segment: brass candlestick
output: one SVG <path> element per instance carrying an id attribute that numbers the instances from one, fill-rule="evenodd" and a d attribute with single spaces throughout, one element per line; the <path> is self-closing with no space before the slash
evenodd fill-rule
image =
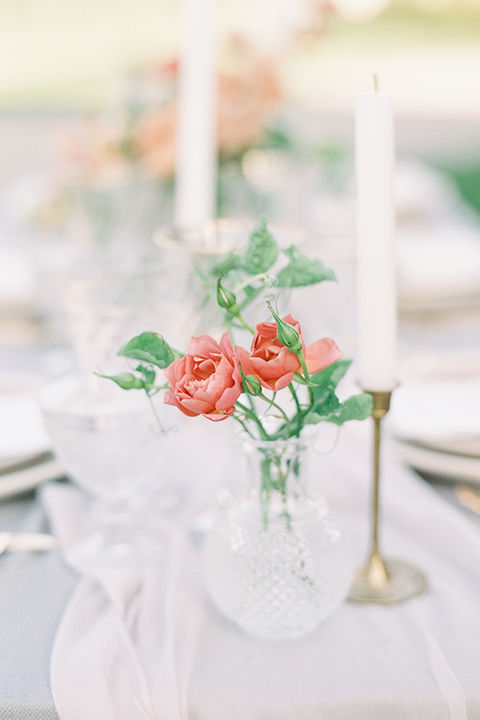
<path id="1" fill-rule="evenodd" d="M 352 601 L 365 602 L 390 603 L 399 602 L 422 592 L 426 587 L 426 578 L 420 570 L 409 564 L 396 560 L 385 560 L 380 556 L 378 535 L 379 515 L 380 454 L 381 436 L 381 421 L 390 408 L 391 391 L 366 391 L 373 396 L 374 444 L 373 467 L 372 520 L 372 531 L 371 548 L 367 564 L 357 574 L 349 594 L 348 599 Z"/>

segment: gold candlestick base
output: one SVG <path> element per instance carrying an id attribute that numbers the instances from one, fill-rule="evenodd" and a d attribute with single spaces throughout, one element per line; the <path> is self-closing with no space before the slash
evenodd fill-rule
<path id="1" fill-rule="evenodd" d="M 349 600 L 357 602 L 393 603 L 405 600 L 422 592 L 426 587 L 427 583 L 424 574 L 417 568 L 407 563 L 396 560 L 384 560 L 379 553 L 378 531 L 379 507 L 380 455 L 380 422 L 390 408 L 391 391 L 367 391 L 373 396 L 373 406 L 372 415 L 374 422 L 374 462 L 372 510 L 372 545 L 370 555 L 365 567 L 358 572 L 348 596 Z"/>
<path id="2" fill-rule="evenodd" d="M 378 555 L 374 555 L 364 568 L 357 573 L 348 597 L 349 601 L 360 602 L 393 603 L 402 601 L 421 593 L 427 586 L 426 578 L 420 570 L 410 564 L 396 560 L 384 560 Z"/>

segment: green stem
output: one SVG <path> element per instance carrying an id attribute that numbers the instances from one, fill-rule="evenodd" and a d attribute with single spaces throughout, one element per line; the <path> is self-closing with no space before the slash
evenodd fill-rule
<path id="1" fill-rule="evenodd" d="M 239 312 L 239 313 L 234 316 L 241 324 L 244 328 L 248 330 L 253 335 L 255 334 L 255 330 L 247 323 Z"/>
<path id="2" fill-rule="evenodd" d="M 285 421 L 285 423 L 287 427 L 287 433 L 290 427 L 290 420 L 282 408 L 276 403 L 275 403 L 273 399 L 270 399 L 262 393 L 257 396 L 266 402 L 273 407 L 277 409 Z"/>
<path id="3" fill-rule="evenodd" d="M 292 383 L 291 382 L 288 386 L 294 400 L 297 410 L 297 414 L 301 414 L 303 412 L 302 411 L 298 397 L 298 396 L 294 387 Z"/>
<path id="4" fill-rule="evenodd" d="M 280 439 L 286 435 L 290 437 L 294 436 L 299 437 L 303 426 L 302 420 L 310 408 L 308 408 L 304 411 L 301 406 L 295 389 L 291 383 L 288 387 L 295 403 L 296 409 L 296 413 L 292 419 L 289 419 L 283 410 L 275 403 L 273 403 L 281 413 L 286 422 L 281 427 L 277 429 L 276 433 L 272 436 L 272 440 Z M 268 402 L 270 401 L 262 395 L 263 398 Z"/>
<path id="5" fill-rule="evenodd" d="M 301 349 L 297 355 L 300 362 L 305 380 L 310 384 L 310 376 L 307 368 L 305 358 Z M 314 396 L 313 391 L 310 385 L 308 385 L 308 389 L 310 405 L 314 404 Z"/>
<path id="6" fill-rule="evenodd" d="M 151 393 L 152 395 L 156 394 L 162 390 L 168 390 L 170 386 L 168 385 L 170 384 L 166 383 L 162 385 L 148 385 L 145 389 L 147 393 Z"/>
<path id="7" fill-rule="evenodd" d="M 236 420 L 242 427 L 249 436 L 254 440 L 256 439 L 255 437 L 248 428 L 246 424 L 239 416 L 234 413 L 233 415 L 232 413 L 232 418 Z"/>
<path id="8" fill-rule="evenodd" d="M 258 280 L 264 280 L 269 277 L 267 273 L 261 273 L 247 279 L 240 283 L 235 287 L 234 293 L 236 294 L 254 282 Z"/>
<path id="9" fill-rule="evenodd" d="M 166 431 L 162 424 L 152 399 L 152 395 L 147 391 L 146 390 L 146 394 L 152 409 L 154 416 L 155 417 L 158 424 L 159 428 L 161 434 L 166 434 Z"/>
<path id="10" fill-rule="evenodd" d="M 247 418 L 253 420 L 257 424 L 259 431 L 260 436 L 265 440 L 270 440 L 269 436 L 264 429 L 262 424 L 256 413 L 251 399 L 249 395 L 248 397 L 251 407 L 250 409 L 241 403 L 237 399 L 236 407 L 240 408 L 245 414 Z"/>

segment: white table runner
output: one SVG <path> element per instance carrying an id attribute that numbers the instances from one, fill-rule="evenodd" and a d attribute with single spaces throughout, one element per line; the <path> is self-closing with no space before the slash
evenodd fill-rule
<path id="1" fill-rule="evenodd" d="M 381 546 L 385 556 L 413 562 L 427 572 L 429 591 L 404 603 L 390 606 L 345 604 L 313 634 L 297 640 L 279 642 L 250 639 L 217 614 L 203 594 L 198 551 L 190 541 L 186 523 L 192 516 L 192 506 L 184 507 L 172 524 L 168 552 L 160 564 L 123 573 L 103 572 L 81 578 L 60 622 L 53 650 L 51 675 L 54 698 L 61 720 L 134 720 L 148 718 L 159 720 L 386 720 L 468 720 L 480 717 L 480 532 L 478 527 L 407 470 L 398 465 L 386 445 L 383 455 Z M 368 546 L 369 520 L 371 425 L 354 423 L 343 428 L 335 452 L 323 457 L 312 455 L 311 483 L 325 493 L 352 545 L 358 564 L 363 563 Z M 72 487 L 46 487 L 44 499 L 56 532 L 61 538 L 74 531 L 74 520 L 80 514 L 81 494 Z M 196 468 L 207 466 L 196 454 Z"/>

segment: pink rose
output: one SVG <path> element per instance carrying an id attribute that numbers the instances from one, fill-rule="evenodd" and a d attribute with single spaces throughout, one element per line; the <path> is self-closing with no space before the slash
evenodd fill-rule
<path id="1" fill-rule="evenodd" d="M 150 112 L 140 121 L 137 131 L 135 146 L 146 169 L 155 176 L 166 178 L 173 177 L 175 168 L 175 134 L 177 119 L 177 112 L 175 104 L 171 103 L 160 109 Z"/>
<path id="2" fill-rule="evenodd" d="M 288 386 L 292 379 L 294 373 L 301 373 L 302 369 L 298 356 L 283 346 L 277 338 L 277 326 L 275 322 L 265 322 L 257 324 L 250 353 L 240 347 L 235 348 L 238 361 L 245 375 L 254 375 L 267 390 L 278 391 Z M 300 324 L 289 314 L 282 319 L 296 328 L 299 333 L 308 372 L 313 374 L 327 367 L 342 357 L 343 353 L 331 338 L 323 338 L 306 347 L 302 336 Z"/>
<path id="3" fill-rule="evenodd" d="M 166 368 L 165 373 L 170 386 L 169 390 L 165 393 L 164 402 L 175 406 L 186 415 L 191 417 L 201 415 L 213 421 L 223 420 L 233 413 L 235 403 L 242 391 L 242 379 L 228 334 L 224 333 L 219 344 L 207 334 L 192 339 L 188 346 L 187 353 L 184 357 L 175 360 Z"/>
<path id="4" fill-rule="evenodd" d="M 219 82 L 217 126 L 219 153 L 228 157 L 234 157 L 262 140 L 265 133 L 265 128 L 277 109 L 280 98 L 279 83 L 275 67 L 267 58 L 254 59 L 247 62 L 243 72 L 230 74 L 219 73 Z M 241 54 L 243 48 L 238 48 Z M 243 52 L 248 50 L 244 47 Z"/>
<path id="5" fill-rule="evenodd" d="M 231 73 L 220 72 L 218 77 L 217 140 L 219 155 L 228 158 L 235 157 L 262 140 L 267 126 L 276 112 L 281 97 L 278 74 L 271 60 L 267 58 L 253 56 L 251 50 L 242 40 L 234 39 L 231 50 L 235 59 Z M 175 170 L 175 146 L 177 119 L 177 104 L 174 98 L 161 108 L 151 110 L 141 117 L 134 130 L 134 148 L 146 170 L 153 175 L 162 178 L 172 178 Z M 179 62 L 173 62 L 162 67 L 159 74 L 160 87 L 164 86 L 169 87 L 170 83 L 175 82 L 179 69 Z"/>

